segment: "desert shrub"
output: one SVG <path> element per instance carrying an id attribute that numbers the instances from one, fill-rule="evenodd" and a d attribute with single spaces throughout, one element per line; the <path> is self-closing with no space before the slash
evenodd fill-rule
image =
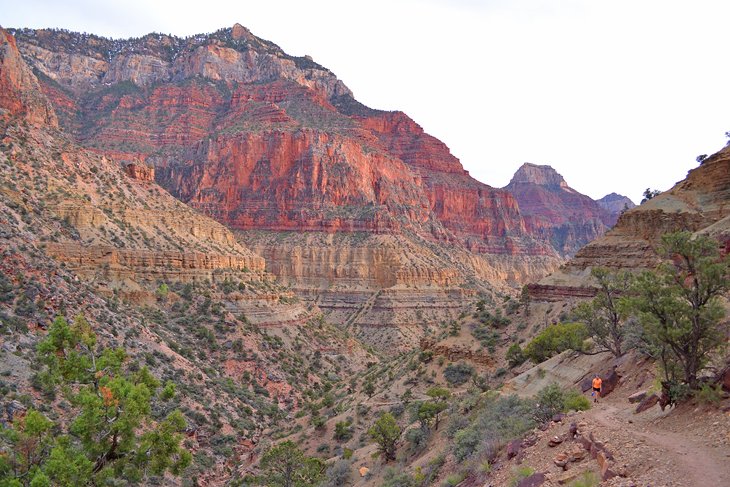
<path id="1" fill-rule="evenodd" d="M 382 487 L 416 487 L 416 482 L 414 478 L 406 472 L 400 471 L 394 468 L 390 467 L 385 472 L 383 480 Z"/>
<path id="2" fill-rule="evenodd" d="M 703 384 L 701 388 L 695 392 L 695 397 L 700 403 L 710 405 L 717 404 L 721 401 L 722 397 L 722 387 L 718 384 L 715 388 L 708 384 Z"/>
<path id="3" fill-rule="evenodd" d="M 588 333 L 584 324 L 580 323 L 559 323 L 550 326 L 538 334 L 524 349 L 524 354 L 535 363 L 540 363 L 559 353 L 569 349 L 576 350 L 582 350 L 584 341 L 588 338 Z"/>
<path id="4" fill-rule="evenodd" d="M 462 461 L 477 454 L 489 460 L 493 460 L 501 449 L 507 442 L 520 436 L 536 425 L 532 416 L 535 404 L 531 401 L 521 399 L 514 395 L 506 397 L 482 397 L 480 405 L 472 414 L 471 421 L 450 421 L 449 430 L 454 430 L 454 454 L 458 461 Z M 456 429 L 456 424 L 465 424 L 463 428 Z M 451 417 L 459 417 L 458 414 Z"/>
<path id="5" fill-rule="evenodd" d="M 428 429 L 422 428 L 412 428 L 406 432 L 405 437 L 411 447 L 412 451 L 417 451 L 424 447 L 428 441 L 429 433 Z"/>
<path id="6" fill-rule="evenodd" d="M 555 414 L 568 411 L 572 409 L 579 410 L 586 410 L 590 408 L 590 401 L 585 397 L 576 391 L 563 389 L 557 383 L 552 383 L 541 390 L 536 397 L 536 405 L 534 414 L 535 418 L 538 422 L 545 422 L 550 421 Z"/>
<path id="7" fill-rule="evenodd" d="M 456 386 L 464 384 L 471 378 L 474 373 L 474 368 L 471 366 L 463 362 L 458 362 L 460 363 L 447 365 L 443 372 L 445 380 L 452 386 Z"/>
<path id="8" fill-rule="evenodd" d="M 584 396 L 576 390 L 571 390 L 566 393 L 564 400 L 564 409 L 567 411 L 573 410 L 578 411 L 582 411 L 590 409 L 591 404 L 588 398 Z"/>
<path id="9" fill-rule="evenodd" d="M 570 483 L 568 487 L 596 487 L 600 484 L 600 480 L 595 472 L 590 471 L 586 472 L 577 479 Z"/>
<path id="10" fill-rule="evenodd" d="M 335 424 L 335 429 L 334 438 L 338 441 L 345 441 L 351 439 L 353 434 L 351 427 L 351 421 L 342 421 Z"/>
<path id="11" fill-rule="evenodd" d="M 453 487 L 459 484 L 466 478 L 467 474 L 466 472 L 459 472 L 454 474 L 448 475 L 444 482 L 444 486 Z"/>
<path id="12" fill-rule="evenodd" d="M 350 484 L 351 466 L 351 461 L 347 459 L 340 459 L 327 469 L 326 474 L 326 480 L 323 486 L 326 487 L 337 487 Z"/>
<path id="13" fill-rule="evenodd" d="M 518 485 L 522 479 L 524 479 L 530 476 L 534 473 L 534 469 L 528 466 L 520 466 L 515 469 L 512 476 L 510 480 L 509 486 L 514 487 Z"/>
<path id="14" fill-rule="evenodd" d="M 524 363 L 527 358 L 519 344 L 515 343 L 508 348 L 506 354 L 506 358 L 509 364 L 510 368 L 516 367 Z"/>

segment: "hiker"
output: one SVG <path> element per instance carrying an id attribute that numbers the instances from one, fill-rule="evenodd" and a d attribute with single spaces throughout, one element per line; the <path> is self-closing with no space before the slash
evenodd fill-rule
<path id="1" fill-rule="evenodd" d="M 595 404 L 600 396 L 602 385 L 602 380 L 598 374 L 596 374 L 592 381 L 592 395 L 594 398 L 594 402 Z"/>

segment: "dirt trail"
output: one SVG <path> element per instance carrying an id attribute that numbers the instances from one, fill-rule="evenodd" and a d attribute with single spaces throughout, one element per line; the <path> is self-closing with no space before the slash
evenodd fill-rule
<path id="1" fill-rule="evenodd" d="M 730 486 L 730 460 L 726 457 L 730 452 L 723 452 L 701 444 L 686 434 L 678 434 L 664 430 L 650 423 L 650 419 L 641 415 L 634 415 L 631 407 L 620 409 L 612 404 L 601 404 L 597 407 L 592 409 L 586 416 L 591 416 L 609 430 L 620 430 L 656 451 L 671 464 L 682 474 L 681 478 L 670 479 L 676 484 L 691 487 Z"/>

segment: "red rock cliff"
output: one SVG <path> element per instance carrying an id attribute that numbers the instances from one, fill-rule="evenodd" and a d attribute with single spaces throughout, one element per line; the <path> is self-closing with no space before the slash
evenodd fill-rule
<path id="1" fill-rule="evenodd" d="M 21 49 L 29 63 L 64 89 L 61 93 L 52 82 L 45 83 L 46 93 L 58 107 L 62 124 L 88 146 L 120 161 L 141 160 L 156 166 L 156 179 L 176 196 L 233 228 L 248 229 L 396 232 L 412 232 L 440 242 L 451 242 L 480 253 L 519 255 L 554 255 L 544 238 L 534 239 L 519 210 L 517 202 L 510 193 L 473 180 L 444 144 L 428 134 L 404 113 L 374 111 L 356 102 L 348 89 L 329 71 L 307 58 L 294 58 L 238 25 L 206 36 L 182 39 L 166 36 L 149 36 L 123 42 L 54 31 L 18 31 Z"/>
<path id="2" fill-rule="evenodd" d="M 604 234 L 612 220 L 610 213 L 589 197 L 574 190 L 566 183 L 562 176 L 551 167 L 526 163 L 518 169 L 511 181 L 505 188 L 517 199 L 522 215 L 525 220 L 528 232 L 546 239 L 563 255 L 572 255 L 587 243 Z"/>

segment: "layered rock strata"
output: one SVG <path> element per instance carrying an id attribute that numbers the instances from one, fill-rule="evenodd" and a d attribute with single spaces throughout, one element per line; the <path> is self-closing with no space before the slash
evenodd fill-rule
<path id="1" fill-rule="evenodd" d="M 585 246 L 569 261 L 557 271 L 530 287 L 531 295 L 534 299 L 552 301 L 564 300 L 566 296 L 579 297 L 591 286 L 590 268 L 600 266 L 616 269 L 637 270 L 654 268 L 659 262 L 656 250 L 662 235 L 669 232 L 686 231 L 709 235 L 717 239 L 722 251 L 728 253 L 730 238 L 730 147 L 726 147 L 703 161 L 699 167 L 690 170 L 686 178 L 667 191 L 632 209 L 623 212 L 615 226 L 603 236 Z"/>
<path id="2" fill-rule="evenodd" d="M 579 249 L 605 232 L 615 221 L 609 212 L 595 201 L 571 188 L 562 177 L 552 167 L 525 163 L 517 171 L 505 189 L 514 195 L 524 218 L 527 230 L 548 240 L 562 255 L 571 256 Z"/>

